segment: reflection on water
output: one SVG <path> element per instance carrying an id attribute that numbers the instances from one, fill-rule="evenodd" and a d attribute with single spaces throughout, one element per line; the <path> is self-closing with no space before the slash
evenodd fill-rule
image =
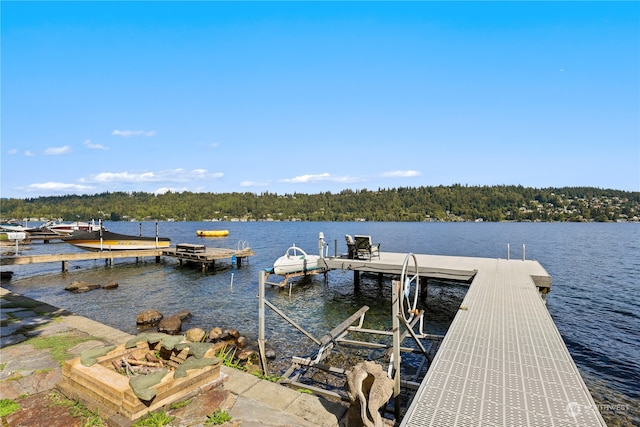
<path id="1" fill-rule="evenodd" d="M 91 318 L 130 333 L 136 333 L 135 319 L 139 312 L 153 308 L 167 315 L 186 309 L 193 314 L 184 327 L 234 327 L 254 341 L 257 336 L 258 273 L 268 267 L 293 243 L 310 253 L 318 253 L 318 232 L 324 233 L 330 255 L 345 251 L 344 234 L 366 234 L 385 251 L 504 258 L 510 243 L 512 259 L 521 257 L 522 243 L 526 244 L 527 259 L 537 259 L 552 277 L 552 291 L 548 298 L 548 309 L 597 403 L 604 405 L 629 405 L 629 410 L 613 413 L 604 406 L 603 414 L 608 422 L 640 422 L 636 406 L 640 395 L 640 289 L 640 226 L 633 224 L 465 223 L 457 224 L 416 223 L 230 223 L 163 223 L 159 225 L 160 235 L 171 237 L 173 243 L 202 243 L 210 247 L 236 248 L 239 241 L 247 241 L 256 254 L 237 268 L 219 261 L 216 270 L 204 273 L 194 266 L 179 266 L 175 259 L 165 258 L 157 265 L 154 258 L 139 260 L 114 260 L 114 266 L 105 266 L 104 260 L 72 263 L 69 273 L 61 273 L 58 263 L 13 267 L 14 279 L 4 287 Z M 363 275 L 360 287 L 354 288 L 352 272 L 330 272 L 327 282 L 321 275 L 295 285 L 291 291 L 268 287 L 266 297 L 316 337 L 321 336 L 364 305 L 369 306 L 365 328 L 380 329 L 390 328 L 390 280 L 380 283 L 376 275 Z M 428 331 L 443 333 L 450 323 L 467 288 L 462 285 L 430 281 L 426 307 Z M 316 345 L 267 309 L 267 339 L 278 355 L 274 368 L 288 367 L 291 355 L 311 354 Z M 63 288 L 75 280 L 101 283 L 118 282 L 120 288 L 113 290 L 97 290 L 81 294 L 69 294 Z M 28 255 L 81 251 L 64 243 L 37 243 L 23 249 Z M 216 227 L 230 230 L 229 236 L 222 238 L 198 238 L 194 231 Z M 107 227 L 116 232 L 139 234 L 138 223 L 107 223 Z M 144 223 L 142 229 L 143 235 L 154 235 L 155 223 Z"/>

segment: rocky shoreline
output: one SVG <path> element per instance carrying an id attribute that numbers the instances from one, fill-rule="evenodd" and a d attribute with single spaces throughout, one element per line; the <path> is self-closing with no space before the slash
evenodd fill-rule
<path id="1" fill-rule="evenodd" d="M 52 404 L 57 399 L 56 385 L 62 378 L 61 365 L 64 361 L 77 357 L 85 350 L 110 344 L 117 345 L 130 339 L 134 336 L 92 320 L 0 288 L 0 296 L 2 319 L 2 335 L 0 343 L 0 399 L 9 399 L 18 405 L 18 411 L 2 417 L 2 425 L 10 427 L 44 425 L 51 427 L 83 426 L 82 420 L 70 414 L 68 406 Z M 221 373 L 226 376 L 224 384 L 205 391 L 189 400 L 183 408 L 166 408 L 169 415 L 177 417 L 171 425 L 190 426 L 203 426 L 208 414 L 222 407 L 228 410 L 233 420 L 227 426 L 258 427 L 282 427 L 294 425 L 304 427 L 335 427 L 341 425 L 347 409 L 343 403 L 330 401 L 320 397 L 298 392 L 242 371 L 221 365 Z M 50 347 L 38 345 L 44 340 L 68 340 L 68 348 L 60 354 Z"/>

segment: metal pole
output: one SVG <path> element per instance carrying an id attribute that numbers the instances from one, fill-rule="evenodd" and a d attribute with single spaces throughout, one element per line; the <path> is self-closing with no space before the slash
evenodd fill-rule
<path id="1" fill-rule="evenodd" d="M 399 291 L 400 281 L 393 280 L 392 283 L 392 320 L 393 342 L 393 365 L 394 371 L 393 375 L 394 385 L 394 409 L 396 423 L 400 420 L 401 413 L 400 388 L 401 381 L 400 380 L 400 324 L 398 316 L 400 315 L 401 311 Z"/>
<path id="2" fill-rule="evenodd" d="M 507 247 L 507 260 L 511 259 L 510 258 L 510 245 L 508 242 Z"/>
<path id="3" fill-rule="evenodd" d="M 322 342 L 316 338 L 290 318 L 283 312 L 271 303 L 268 300 L 264 299 L 264 303 L 277 314 L 310 339 L 320 346 L 322 345 Z"/>
<path id="4" fill-rule="evenodd" d="M 260 357 L 263 373 L 264 375 L 268 375 L 268 370 L 266 358 L 265 347 L 265 309 L 264 305 L 265 289 L 265 280 L 266 276 L 261 270 L 259 273 L 259 334 L 258 341 Z"/>
<path id="5" fill-rule="evenodd" d="M 526 252 L 525 245 L 523 242 L 522 247 L 522 260 L 524 261 L 526 258 Z"/>

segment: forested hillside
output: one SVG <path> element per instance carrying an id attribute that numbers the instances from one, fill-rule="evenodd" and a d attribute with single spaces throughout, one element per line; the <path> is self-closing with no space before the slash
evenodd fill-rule
<path id="1" fill-rule="evenodd" d="M 138 192 L 131 193 L 117 192 L 92 195 L 76 195 L 0 200 L 0 216 L 4 219 L 48 219 L 79 220 L 102 219 L 112 221 L 173 220 L 178 221 L 227 220 L 263 221 L 267 220 L 334 221 L 594 221 L 638 221 L 640 216 L 640 193 L 584 187 L 534 189 L 520 186 L 473 186 L 454 185 L 446 186 L 368 190 L 345 190 L 339 193 L 302 194 L 298 193 L 280 195 L 272 193 L 193 193 L 189 192 L 157 194 Z"/>

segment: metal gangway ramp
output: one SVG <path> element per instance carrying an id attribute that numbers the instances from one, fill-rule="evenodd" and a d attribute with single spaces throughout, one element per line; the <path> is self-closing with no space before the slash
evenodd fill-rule
<path id="1" fill-rule="evenodd" d="M 477 266 L 477 273 L 430 367 L 401 423 L 400 427 L 452 426 L 606 426 L 589 392 L 558 331 L 532 278 L 537 273 L 530 267 L 541 268 L 537 262 L 500 259 L 486 259 Z"/>

